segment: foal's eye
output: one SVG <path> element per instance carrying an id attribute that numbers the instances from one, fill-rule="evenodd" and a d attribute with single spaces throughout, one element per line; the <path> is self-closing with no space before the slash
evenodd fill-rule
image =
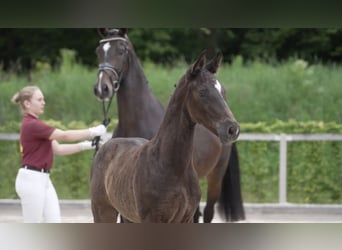
<path id="1" fill-rule="evenodd" d="M 201 98 L 208 96 L 208 90 L 206 89 L 202 89 L 201 91 L 200 89 L 198 93 Z"/>

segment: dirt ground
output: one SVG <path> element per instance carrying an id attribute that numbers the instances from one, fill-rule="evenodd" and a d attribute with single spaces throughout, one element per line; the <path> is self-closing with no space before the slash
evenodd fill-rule
<path id="1" fill-rule="evenodd" d="M 342 223 L 342 205 L 306 205 L 286 204 L 282 205 L 276 204 L 245 204 L 246 220 L 238 222 L 241 223 Z M 89 200 L 62 200 L 60 202 L 61 206 L 62 222 L 65 223 L 93 223 Z M 20 204 L 18 200 L 0 200 L 0 223 L 21 223 L 22 221 Z M 225 223 L 215 212 L 213 223 Z M 203 208 L 204 203 L 201 203 L 201 207 Z"/>

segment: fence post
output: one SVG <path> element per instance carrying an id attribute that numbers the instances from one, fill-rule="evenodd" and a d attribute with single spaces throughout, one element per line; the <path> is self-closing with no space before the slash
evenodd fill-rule
<path id="1" fill-rule="evenodd" d="M 279 203 L 286 203 L 287 201 L 287 138 L 286 134 L 281 134 L 280 137 L 280 145 L 279 172 Z"/>

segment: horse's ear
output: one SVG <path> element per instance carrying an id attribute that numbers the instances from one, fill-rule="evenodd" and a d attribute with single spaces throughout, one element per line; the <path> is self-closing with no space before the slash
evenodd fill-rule
<path id="1" fill-rule="evenodd" d="M 203 50 L 196 61 L 194 63 L 192 66 L 190 71 L 191 75 L 196 75 L 205 67 L 206 63 L 206 52 L 208 51 L 204 50 Z"/>
<path id="2" fill-rule="evenodd" d="M 106 28 L 98 28 L 97 31 L 101 38 L 105 38 L 106 37 L 108 33 L 108 29 Z"/>
<path id="3" fill-rule="evenodd" d="M 99 28 L 97 29 L 99 36 L 100 34 L 101 38 L 104 38 L 116 35 L 117 34 L 123 37 L 126 37 L 127 31 L 129 29 L 125 28 L 121 28 L 119 29 L 113 28 Z"/>
<path id="4" fill-rule="evenodd" d="M 124 38 L 127 34 L 128 30 L 127 28 L 120 28 L 119 31 L 119 35 L 123 36 Z"/>
<path id="5" fill-rule="evenodd" d="M 218 70 L 221 64 L 222 60 L 222 58 L 223 56 L 221 51 L 218 51 L 215 56 L 206 66 L 207 70 L 212 73 L 215 74 Z"/>

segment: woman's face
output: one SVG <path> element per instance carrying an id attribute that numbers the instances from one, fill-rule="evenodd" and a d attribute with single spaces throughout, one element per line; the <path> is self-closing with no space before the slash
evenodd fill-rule
<path id="1" fill-rule="evenodd" d="M 36 90 L 32 96 L 31 100 L 30 101 L 26 101 L 25 105 L 26 109 L 27 112 L 37 117 L 41 115 L 44 112 L 45 102 L 43 93 L 39 90 Z"/>

